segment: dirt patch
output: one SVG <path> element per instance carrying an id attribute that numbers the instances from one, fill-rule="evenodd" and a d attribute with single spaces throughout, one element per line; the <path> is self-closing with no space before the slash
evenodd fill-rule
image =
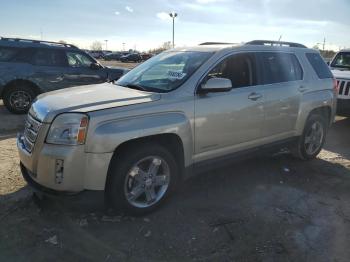
<path id="1" fill-rule="evenodd" d="M 124 62 L 116 61 L 111 61 L 99 60 L 100 63 L 105 66 L 109 66 L 122 67 L 130 69 L 132 69 L 141 63 Z"/>

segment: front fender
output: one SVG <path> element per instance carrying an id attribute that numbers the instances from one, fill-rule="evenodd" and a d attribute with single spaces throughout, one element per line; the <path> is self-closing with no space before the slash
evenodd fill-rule
<path id="1" fill-rule="evenodd" d="M 117 147 L 123 143 L 134 139 L 157 135 L 164 134 L 176 134 L 182 141 L 184 151 L 185 167 L 191 162 L 191 158 L 193 151 L 193 142 L 191 125 L 189 120 L 182 112 L 171 112 L 169 113 L 162 113 L 158 114 L 144 115 L 122 119 L 108 121 L 97 124 L 95 128 L 89 129 L 87 138 L 86 151 L 96 153 L 103 153 L 114 152 Z"/>

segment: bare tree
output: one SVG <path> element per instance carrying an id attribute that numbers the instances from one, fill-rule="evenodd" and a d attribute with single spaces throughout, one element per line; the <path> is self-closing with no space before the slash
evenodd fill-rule
<path id="1" fill-rule="evenodd" d="M 101 51 L 102 49 L 102 43 L 98 41 L 94 41 L 91 45 L 90 48 L 91 50 L 96 51 Z"/>
<path id="2" fill-rule="evenodd" d="M 152 49 L 149 50 L 149 53 L 156 54 L 160 53 L 166 50 L 171 49 L 172 45 L 170 41 L 166 41 L 168 42 L 164 42 L 160 47 Z"/>

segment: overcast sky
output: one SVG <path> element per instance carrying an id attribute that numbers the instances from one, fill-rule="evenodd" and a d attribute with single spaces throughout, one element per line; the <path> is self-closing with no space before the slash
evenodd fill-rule
<path id="1" fill-rule="evenodd" d="M 126 49 L 133 48 L 144 50 L 159 46 L 166 41 L 170 41 L 172 37 L 172 24 L 168 13 L 173 10 L 179 13 L 175 26 L 175 42 L 177 46 L 193 45 L 206 41 L 242 42 L 257 39 L 268 39 L 277 40 L 282 34 L 282 40 L 298 42 L 305 44 L 311 47 L 321 42 L 326 36 L 327 48 L 339 49 L 339 47 L 350 47 L 350 0 L 186 0 L 92 0 L 25 0 L 7 1 L 3 0 L 1 4 L 0 13 L 0 36 L 41 38 L 41 34 L 45 40 L 63 40 L 77 44 L 82 48 L 88 48 L 94 40 L 103 41 L 108 38 L 108 49 L 116 50 L 121 49 L 124 42 Z"/>

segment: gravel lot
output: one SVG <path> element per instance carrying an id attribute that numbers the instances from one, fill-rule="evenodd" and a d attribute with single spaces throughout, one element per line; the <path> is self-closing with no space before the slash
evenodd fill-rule
<path id="1" fill-rule="evenodd" d="M 133 218 L 103 213 L 102 202 L 92 201 L 87 207 L 79 208 L 75 202 L 46 199 L 37 206 L 19 172 L 15 138 L 17 130 L 21 128 L 24 116 L 9 115 L 0 103 L 0 261 L 214 261 L 350 261 L 350 190 L 350 119 L 339 117 L 330 131 L 325 148 L 317 159 L 308 162 L 298 161 L 285 154 L 272 156 L 268 155 L 256 157 L 240 162 L 234 162 L 227 167 L 197 176 L 183 184 L 176 194 L 158 211 L 146 217 Z"/>

